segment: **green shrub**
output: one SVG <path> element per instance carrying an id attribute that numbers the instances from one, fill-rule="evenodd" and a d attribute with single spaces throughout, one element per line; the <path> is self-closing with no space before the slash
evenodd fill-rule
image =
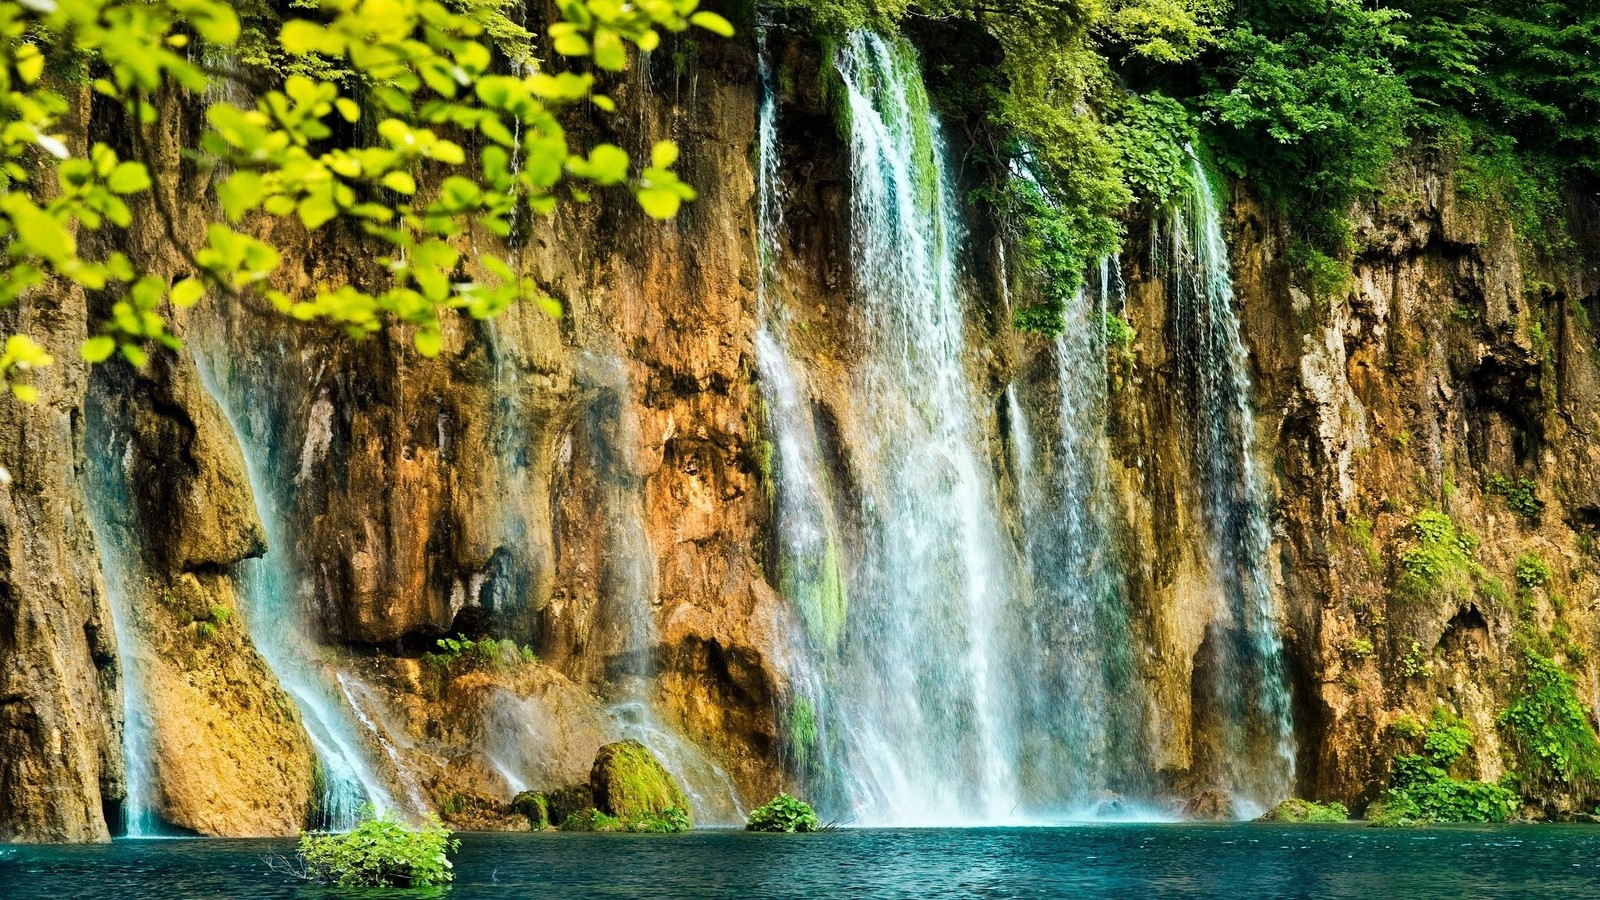
<path id="1" fill-rule="evenodd" d="M 1514 481 L 1500 475 L 1492 475 L 1488 482 L 1488 489 L 1490 493 L 1504 498 L 1509 508 L 1526 518 L 1537 519 L 1541 515 L 1544 504 L 1537 496 L 1537 485 L 1531 479 L 1524 477 Z"/>
<path id="2" fill-rule="evenodd" d="M 475 640 L 463 637 L 448 637 L 437 641 L 438 652 L 424 653 L 422 660 L 425 665 L 442 670 L 469 670 L 480 669 L 503 673 L 519 665 L 538 663 L 538 657 L 529 646 L 519 647 L 514 641 L 489 639 Z"/>
<path id="3" fill-rule="evenodd" d="M 1333 802 L 1325 804 L 1299 799 L 1290 799 L 1282 802 L 1262 817 L 1261 821 L 1314 824 L 1343 823 L 1349 819 L 1348 809 L 1341 803 Z"/>
<path id="4" fill-rule="evenodd" d="M 1537 554 L 1528 553 L 1519 557 L 1514 573 L 1517 583 L 1525 590 L 1535 590 L 1548 584 L 1553 579 L 1553 572 L 1550 566 Z"/>
<path id="5" fill-rule="evenodd" d="M 1600 740 L 1590 722 L 1587 710 L 1576 694 L 1574 678 L 1559 667 L 1553 660 L 1530 649 L 1524 652 L 1523 689 L 1511 706 L 1500 715 L 1499 719 L 1519 757 L 1524 774 L 1548 783 L 1591 785 L 1600 780 Z"/>
<path id="6" fill-rule="evenodd" d="M 1522 804 L 1518 793 L 1505 783 L 1490 783 L 1452 777 L 1451 768 L 1464 759 L 1472 747 L 1472 733 L 1463 720 L 1439 708 L 1421 736 L 1420 752 L 1398 754 L 1393 757 L 1391 786 L 1381 801 L 1368 810 L 1368 820 L 1374 825 L 1389 826 L 1468 822 L 1503 822 L 1510 818 Z M 1402 733 L 1399 727 L 1391 727 L 1396 734 Z"/>
<path id="7" fill-rule="evenodd" d="M 774 833 L 809 833 L 820 830 L 820 822 L 813 808 L 804 801 L 784 793 L 780 793 L 751 814 L 746 826 L 746 831 Z"/>
<path id="8" fill-rule="evenodd" d="M 459 844 L 437 818 L 431 818 L 422 828 L 413 829 L 401 824 L 389 813 L 375 816 L 369 807 L 362 823 L 352 831 L 342 834 L 302 834 L 297 852 L 305 868 L 307 877 L 316 882 L 344 887 L 431 887 L 450 883 L 454 878 L 449 854 L 459 849 Z"/>
<path id="9" fill-rule="evenodd" d="M 692 819 L 686 811 L 675 807 L 659 813 L 651 814 L 627 823 L 627 830 L 638 833 L 676 834 L 686 832 L 692 829 L 693 825 Z"/>
<path id="10" fill-rule="evenodd" d="M 1343 651 L 1345 656 L 1354 660 L 1362 660 L 1372 657 L 1376 651 L 1371 640 L 1357 637 L 1350 640 L 1345 646 Z"/>

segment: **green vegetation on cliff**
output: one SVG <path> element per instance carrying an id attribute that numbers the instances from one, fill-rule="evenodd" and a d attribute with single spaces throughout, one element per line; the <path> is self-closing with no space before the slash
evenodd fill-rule
<path id="1" fill-rule="evenodd" d="M 1133 204 L 1160 209 L 1184 187 L 1186 145 L 1205 144 L 1223 170 L 1246 181 L 1286 217 L 1297 238 L 1289 253 L 1305 286 L 1321 293 L 1344 283 L 1351 236 L 1347 218 L 1355 200 L 1381 192 L 1391 161 L 1408 146 L 1432 152 L 1456 168 L 1461 195 L 1510 217 L 1525 245 L 1546 253 L 1563 247 L 1561 186 L 1600 175 L 1600 33 L 1593 11 L 1573 0 L 1384 0 L 1266 0 L 1244 4 L 1213 0 L 1032 0 L 1001 5 L 972 0 L 776 0 L 768 7 L 825 33 L 858 27 L 936 29 L 941 38 L 923 42 L 947 112 L 966 123 L 973 159 L 991 167 L 989 196 L 1026 272 L 1045 284 L 1038 299 L 1018 311 L 1018 327 L 1049 333 L 1063 328 L 1062 304 L 1071 300 L 1090 264 L 1122 246 L 1122 221 Z M 1014 166 L 1028 166 L 1034 186 L 1015 185 Z"/>
<path id="2" fill-rule="evenodd" d="M 1504 822 L 1516 812 L 1522 801 L 1510 786 L 1458 777 L 1451 772 L 1467 760 L 1473 745 L 1473 734 L 1465 722 L 1443 709 L 1437 709 L 1425 729 L 1413 723 L 1392 730 L 1399 737 L 1418 747 L 1414 752 L 1403 752 L 1393 756 L 1391 788 L 1367 810 L 1367 819 L 1375 825 L 1397 826 L 1461 822 Z"/>

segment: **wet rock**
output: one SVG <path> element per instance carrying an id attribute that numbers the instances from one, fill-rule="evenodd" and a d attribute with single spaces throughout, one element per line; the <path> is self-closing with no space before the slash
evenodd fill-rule
<path id="1" fill-rule="evenodd" d="M 471 752 L 451 758 L 432 784 L 434 801 L 444 821 L 464 830 L 494 831 L 527 830 L 533 823 L 510 803 L 512 792 L 510 784 L 494 763 L 482 752 Z"/>
<path id="2" fill-rule="evenodd" d="M 552 827 L 548 796 L 542 792 L 526 791 L 519 793 L 512 801 L 512 811 L 525 817 L 533 830 L 546 830 Z"/>
<path id="3" fill-rule="evenodd" d="M 589 784 L 583 783 L 566 786 L 549 793 L 547 800 L 549 819 L 552 824 L 560 827 L 572 816 L 594 807 L 594 798 Z"/>
<path id="4" fill-rule="evenodd" d="M 597 754 L 590 778 L 595 807 L 606 814 L 625 821 L 638 821 L 675 809 L 693 814 L 688 798 L 650 750 L 638 741 L 627 740 L 606 745 Z"/>
<path id="5" fill-rule="evenodd" d="M 1122 818 L 1128 815 L 1130 811 L 1124 797 L 1112 791 L 1100 791 L 1093 797 L 1093 817 L 1099 819 L 1115 819 Z"/>
<path id="6" fill-rule="evenodd" d="M 1184 804 L 1182 813 L 1185 818 L 1198 821 L 1232 821 L 1238 818 L 1235 802 L 1231 794 L 1219 789 L 1209 789 L 1190 799 Z"/>

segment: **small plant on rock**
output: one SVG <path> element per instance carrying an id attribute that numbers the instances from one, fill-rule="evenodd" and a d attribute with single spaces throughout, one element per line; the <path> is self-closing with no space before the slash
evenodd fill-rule
<path id="1" fill-rule="evenodd" d="M 1503 497 L 1514 512 L 1528 519 L 1537 519 L 1541 515 L 1544 504 L 1537 496 L 1537 484 L 1532 480 L 1525 477 L 1514 480 L 1501 475 L 1494 475 L 1489 478 L 1488 489 L 1490 493 Z"/>
<path id="2" fill-rule="evenodd" d="M 450 883 L 454 876 L 449 854 L 459 849 L 459 843 L 435 816 L 421 827 L 413 829 L 397 821 L 391 813 L 376 815 L 368 808 L 363 822 L 352 831 L 342 834 L 302 834 L 297 852 L 304 869 L 304 877 L 313 882 L 351 888 L 376 887 L 434 887 Z"/>
<path id="3" fill-rule="evenodd" d="M 821 830 L 820 822 L 813 808 L 804 801 L 784 793 L 780 793 L 751 814 L 746 826 L 746 831 L 773 833 L 809 833 Z"/>

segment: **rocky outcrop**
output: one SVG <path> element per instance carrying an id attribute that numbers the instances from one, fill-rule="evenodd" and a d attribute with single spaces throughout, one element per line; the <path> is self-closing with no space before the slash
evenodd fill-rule
<path id="1" fill-rule="evenodd" d="M 590 774 L 590 785 L 596 809 L 625 821 L 642 820 L 674 809 L 692 815 L 691 805 L 682 790 L 649 749 L 636 741 L 629 740 L 606 745 L 597 754 Z"/>

